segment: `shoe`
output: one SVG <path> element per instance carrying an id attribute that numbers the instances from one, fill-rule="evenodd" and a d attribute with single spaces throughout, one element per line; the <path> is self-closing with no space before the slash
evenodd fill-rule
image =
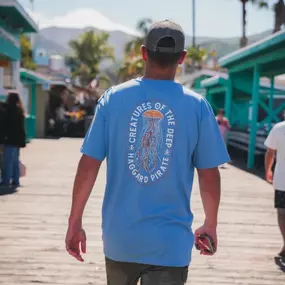
<path id="1" fill-rule="evenodd" d="M 0 188 L 8 188 L 12 185 L 9 184 L 0 183 Z"/>

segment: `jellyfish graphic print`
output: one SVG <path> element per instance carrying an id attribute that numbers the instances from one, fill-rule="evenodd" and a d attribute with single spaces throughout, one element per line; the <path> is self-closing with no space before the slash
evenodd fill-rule
<path id="1" fill-rule="evenodd" d="M 143 168 L 146 172 L 151 173 L 155 170 L 157 165 L 158 161 L 161 161 L 160 153 L 162 149 L 162 138 L 163 132 L 162 128 L 161 123 L 164 117 L 160 111 L 154 110 L 149 110 L 143 113 L 143 127 L 140 136 L 141 139 L 139 143 L 140 145 L 136 154 L 137 162 L 139 168 Z"/>
<path id="2" fill-rule="evenodd" d="M 127 159 L 128 167 L 133 177 L 141 184 L 149 184 L 157 181 L 163 178 L 169 167 L 171 162 L 171 157 L 174 138 L 175 134 L 176 120 L 173 112 L 167 105 L 159 102 L 144 102 L 135 108 L 130 118 L 128 140 L 128 146 Z"/>

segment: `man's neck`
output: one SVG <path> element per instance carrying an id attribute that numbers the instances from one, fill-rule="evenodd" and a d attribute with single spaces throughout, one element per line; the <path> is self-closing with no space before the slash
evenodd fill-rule
<path id="1" fill-rule="evenodd" d="M 166 69 L 150 68 L 146 68 L 143 77 L 148 79 L 159 80 L 169 80 L 174 81 L 176 73 L 176 70 L 170 69 Z"/>

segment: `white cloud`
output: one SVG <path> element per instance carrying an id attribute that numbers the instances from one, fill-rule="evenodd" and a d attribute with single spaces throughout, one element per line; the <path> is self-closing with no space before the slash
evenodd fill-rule
<path id="1" fill-rule="evenodd" d="M 80 9 L 75 11 L 72 11 L 62 16 L 56 17 L 49 19 L 43 15 L 39 13 L 35 13 L 29 10 L 26 10 L 34 20 L 41 28 L 52 27 L 77 28 L 81 28 L 92 27 L 107 31 L 115 31 L 115 30 L 124 32 L 133 35 L 138 35 L 138 32 L 121 24 L 114 22 L 99 12 L 93 9 Z"/>

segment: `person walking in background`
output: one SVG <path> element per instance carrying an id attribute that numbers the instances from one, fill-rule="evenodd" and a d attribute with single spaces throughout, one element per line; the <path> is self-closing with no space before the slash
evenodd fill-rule
<path id="1" fill-rule="evenodd" d="M 20 148 L 25 147 L 26 143 L 25 122 L 25 114 L 22 102 L 17 92 L 9 92 L 6 102 L 5 122 L 4 135 L 3 163 L 2 180 L 2 186 L 8 186 L 12 184 L 14 187 L 18 187 L 20 184 L 20 169 L 19 152 Z"/>
<path id="2" fill-rule="evenodd" d="M 146 64 L 144 76 L 111 88 L 99 100 L 93 121 L 85 138 L 74 184 L 72 206 L 66 238 L 66 250 L 79 261 L 83 261 L 82 254 L 86 252 L 86 236 L 82 223 L 83 211 L 96 179 L 102 161 L 107 157 L 107 180 L 102 219 L 103 239 L 108 285 L 136 285 L 140 278 L 143 285 L 182 285 L 186 282 L 193 244 L 202 241 L 202 235 L 207 235 L 212 241 L 213 248 L 200 247 L 202 255 L 214 255 L 217 244 L 217 220 L 220 197 L 220 177 L 218 166 L 230 160 L 211 107 L 203 97 L 175 82 L 175 76 L 178 65 L 182 63 L 186 55 L 185 48 L 185 36 L 181 27 L 173 22 L 166 20 L 154 24 L 150 27 L 142 51 L 142 57 Z M 192 228 L 193 215 L 190 206 L 194 171 L 196 167 L 198 172 L 201 193 L 205 214 L 204 224 L 193 235 Z"/>
<path id="3" fill-rule="evenodd" d="M 69 120 L 67 119 L 68 115 L 67 109 L 64 103 L 62 102 L 58 107 L 55 112 L 56 114 L 56 119 L 55 124 L 56 122 L 56 128 L 57 132 L 56 132 L 59 137 L 66 135 L 68 127 L 68 124 Z"/>
<path id="4" fill-rule="evenodd" d="M 284 121 L 276 124 L 275 125 L 270 132 L 265 142 L 265 146 L 267 147 L 267 151 L 265 157 L 265 167 L 266 179 L 269 183 L 273 183 L 273 186 L 275 190 L 275 207 L 277 210 L 278 219 L 278 223 L 283 239 L 283 247 L 279 255 L 279 256 L 285 260 L 285 111 L 284 113 Z M 272 169 L 275 159 L 276 155 L 276 164 L 274 174 L 274 178 Z"/>
<path id="5" fill-rule="evenodd" d="M 228 120 L 225 116 L 225 112 L 224 109 L 220 109 L 217 116 L 216 117 L 217 123 L 218 123 L 221 134 L 224 139 L 225 141 L 226 139 L 227 132 L 230 130 L 230 125 Z"/>

